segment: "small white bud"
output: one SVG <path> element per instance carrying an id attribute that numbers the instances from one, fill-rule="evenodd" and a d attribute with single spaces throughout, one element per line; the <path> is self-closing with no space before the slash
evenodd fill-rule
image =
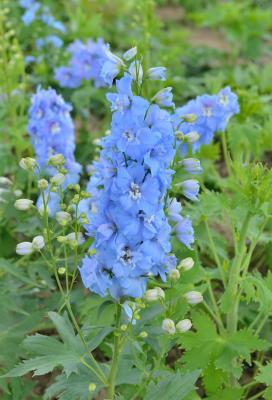
<path id="1" fill-rule="evenodd" d="M 199 140 L 200 136 L 196 131 L 192 131 L 192 132 L 187 133 L 189 134 L 184 135 L 184 139 L 183 137 L 184 142 L 191 143 L 193 143 Z"/>
<path id="2" fill-rule="evenodd" d="M 176 331 L 175 325 L 174 321 L 168 318 L 166 319 L 164 319 L 162 323 L 162 329 L 169 334 L 174 334 Z"/>
<path id="3" fill-rule="evenodd" d="M 178 266 L 178 269 L 181 269 L 185 271 L 188 271 L 193 268 L 194 264 L 194 260 L 190 257 L 188 257 L 182 260 L 181 261 Z"/>
<path id="4" fill-rule="evenodd" d="M 89 390 L 89 392 L 94 392 L 96 389 L 96 384 L 94 383 L 90 383 L 88 388 Z"/>
<path id="5" fill-rule="evenodd" d="M 66 240 L 71 243 L 72 242 L 76 241 L 76 237 L 75 232 L 73 232 L 67 235 L 66 236 Z M 77 238 L 78 236 L 77 244 L 80 245 L 84 243 L 85 241 L 83 234 L 80 232 L 78 232 Z"/>
<path id="6" fill-rule="evenodd" d="M 58 173 L 51 178 L 51 183 L 58 186 L 62 185 L 62 184 L 65 180 L 65 175 L 61 173 Z"/>
<path id="7" fill-rule="evenodd" d="M 32 241 L 32 245 L 34 250 L 38 251 L 42 249 L 45 245 L 44 237 L 40 235 L 39 235 L 35 237 L 34 237 Z"/>
<path id="8" fill-rule="evenodd" d="M 194 305 L 195 305 L 202 302 L 203 301 L 203 297 L 201 293 L 197 291 L 191 291 L 187 293 L 184 296 L 189 304 Z"/>
<path id="9" fill-rule="evenodd" d="M 187 114 L 181 117 L 182 118 L 184 122 L 193 123 L 197 120 L 197 115 L 193 113 L 189 114 Z"/>
<path id="10" fill-rule="evenodd" d="M 0 179 L 0 186 L 12 186 L 12 182 L 9 178 L 1 176 Z"/>
<path id="11" fill-rule="evenodd" d="M 39 208 L 38 209 L 39 214 L 42 216 L 44 216 L 45 213 L 49 215 L 50 215 L 51 211 L 48 205 L 47 205 L 45 210 L 44 205 L 45 204 L 41 204 Z"/>
<path id="12" fill-rule="evenodd" d="M 128 61 L 135 57 L 137 53 L 137 47 L 134 47 L 126 51 L 123 55 L 124 60 Z"/>
<path id="13" fill-rule="evenodd" d="M 186 319 L 179 321 L 176 325 L 176 330 L 181 333 L 187 332 L 187 331 L 191 329 L 192 325 L 192 324 L 191 320 L 187 319 Z"/>
<path id="14" fill-rule="evenodd" d="M 25 211 L 30 209 L 33 205 L 33 201 L 28 199 L 19 199 L 15 201 L 14 206 L 17 210 Z"/>
<path id="15" fill-rule="evenodd" d="M 18 244 L 17 243 L 16 249 L 16 253 L 23 256 L 25 255 L 29 255 L 33 252 L 33 248 L 32 243 L 28 242 L 22 242 Z"/>
<path id="16" fill-rule="evenodd" d="M 174 281 L 172 282 L 178 281 L 180 277 L 180 273 L 178 269 L 172 269 L 169 274 L 168 276 L 169 276 L 170 281 Z"/>
<path id="17" fill-rule="evenodd" d="M 54 155 L 53 155 L 49 157 L 48 161 L 48 165 L 49 164 L 55 167 L 63 165 L 65 162 L 65 160 L 63 154 L 59 153 Z"/>
<path id="18" fill-rule="evenodd" d="M 22 196 L 23 192 L 21 191 L 23 190 L 17 189 L 14 191 L 14 195 L 17 197 L 18 197 Z"/>
<path id="19" fill-rule="evenodd" d="M 67 270 L 63 267 L 59 267 L 61 268 L 58 268 L 58 274 L 60 275 L 64 275 L 66 271 Z"/>
<path id="20" fill-rule="evenodd" d="M 163 290 L 159 287 L 155 287 L 157 288 L 150 289 L 145 292 L 144 296 L 147 302 L 151 302 L 160 300 L 164 300 L 165 296 L 165 294 Z"/>
<path id="21" fill-rule="evenodd" d="M 38 188 L 41 190 L 46 190 L 49 184 L 47 180 L 45 179 L 40 179 L 38 182 Z"/>
<path id="22" fill-rule="evenodd" d="M 34 167 L 37 165 L 36 160 L 30 157 L 25 157 L 27 158 L 22 158 L 19 163 L 19 166 L 23 169 L 29 171 L 33 171 Z"/>
<path id="23" fill-rule="evenodd" d="M 63 226 L 67 225 L 72 220 L 71 216 L 68 212 L 62 211 L 60 211 L 56 213 L 56 219 L 59 224 Z"/>

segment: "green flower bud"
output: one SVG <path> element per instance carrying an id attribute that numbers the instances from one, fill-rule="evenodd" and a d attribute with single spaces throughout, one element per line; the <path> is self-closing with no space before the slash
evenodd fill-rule
<path id="1" fill-rule="evenodd" d="M 49 184 L 47 180 L 45 179 L 40 179 L 38 182 L 38 188 L 41 190 L 46 190 Z"/>
<path id="2" fill-rule="evenodd" d="M 27 158 L 22 158 L 19 163 L 19 166 L 23 169 L 29 171 L 33 171 L 35 167 L 37 164 L 35 159 L 30 157 L 25 157 Z"/>
<path id="3" fill-rule="evenodd" d="M 60 154 L 57 154 L 50 156 L 48 160 L 48 164 L 51 165 L 55 167 L 59 166 L 64 165 L 65 161 L 63 154 L 59 153 Z"/>

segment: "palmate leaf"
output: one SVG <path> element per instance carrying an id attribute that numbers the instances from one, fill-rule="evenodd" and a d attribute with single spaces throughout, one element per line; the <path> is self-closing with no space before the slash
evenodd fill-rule
<path id="1" fill-rule="evenodd" d="M 84 354 L 84 350 L 79 338 L 75 334 L 71 325 L 68 319 L 60 316 L 56 313 L 50 312 L 49 316 L 55 325 L 63 341 L 61 342 L 53 337 L 37 334 L 29 336 L 24 340 L 23 345 L 29 352 L 31 354 L 35 355 L 35 357 L 25 360 L 6 374 L 5 377 L 12 377 L 21 376 L 31 371 L 34 371 L 34 375 L 42 375 L 52 371 L 55 367 L 63 367 L 66 374 L 68 377 L 72 372 L 76 372 L 80 361 L 80 357 Z"/>
<path id="2" fill-rule="evenodd" d="M 219 400 L 217 399 L 224 400 L 238 400 L 242 399 L 243 391 L 243 389 L 241 388 L 227 388 L 223 390 L 221 390 L 211 396 L 210 396 L 205 400 Z"/>
<path id="3" fill-rule="evenodd" d="M 64 374 L 59 375 L 56 380 L 51 386 L 46 389 L 44 396 L 44 400 L 50 400 L 53 398 L 57 398 L 60 400 L 90 400 L 89 383 L 96 383 L 96 391 L 92 392 L 94 396 L 98 393 L 101 388 L 101 384 L 88 368 L 88 370 L 79 365 L 77 373 L 73 373 L 68 377 Z"/>
<path id="4" fill-rule="evenodd" d="M 192 392 L 195 388 L 195 383 L 198 378 L 200 374 L 200 370 L 196 370 L 185 374 L 180 373 L 180 372 L 168 374 L 163 374 L 162 377 L 156 385 L 153 381 L 147 386 L 147 393 L 143 400 L 167 400 L 171 399 L 180 400 L 184 399 L 188 393 Z"/>
<path id="5" fill-rule="evenodd" d="M 257 350 L 263 350 L 269 347 L 269 343 L 254 336 L 252 332 L 247 330 L 241 330 L 231 335 L 224 337 L 218 335 L 214 324 L 208 315 L 201 313 L 195 313 L 192 315 L 193 325 L 198 332 L 188 332 L 182 336 L 181 346 L 186 350 L 182 360 L 186 369 L 190 371 L 199 368 L 205 369 L 210 362 L 214 362 L 216 367 L 225 372 L 234 374 L 238 379 L 242 372 L 242 361 L 245 360 L 250 364 L 251 353 Z"/>

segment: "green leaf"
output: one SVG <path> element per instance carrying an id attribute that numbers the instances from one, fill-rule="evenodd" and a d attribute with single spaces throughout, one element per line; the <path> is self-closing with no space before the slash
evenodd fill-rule
<path id="1" fill-rule="evenodd" d="M 272 362 L 269 362 L 268 364 L 259 367 L 259 372 L 255 379 L 258 381 L 258 382 L 263 383 L 269 386 L 272 386 Z"/>
<path id="2" fill-rule="evenodd" d="M 197 368 L 205 368 L 213 357 L 220 347 L 220 338 L 217 333 L 216 328 L 214 324 L 208 315 L 203 313 L 194 313 L 192 316 L 193 325 L 197 331 L 197 332 L 190 331 L 183 335 L 181 341 L 181 345 L 186 351 L 182 359 L 183 362 L 188 370 L 193 370 Z"/>
<path id="3" fill-rule="evenodd" d="M 161 400 L 167 400 L 171 399 L 180 400 L 184 399 L 187 394 L 191 392 L 195 389 L 195 383 L 199 376 L 200 372 L 201 371 L 197 370 L 186 374 L 177 373 L 173 374 L 169 374 L 167 377 L 159 379 L 159 381 L 156 385 L 153 381 L 147 386 L 147 392 L 144 400 L 158 400 L 158 398 Z"/>
<path id="4" fill-rule="evenodd" d="M 76 372 L 80 362 L 80 358 L 84 353 L 83 347 L 79 338 L 75 336 L 73 329 L 68 319 L 51 312 L 49 314 L 50 318 L 54 323 L 63 341 L 63 343 L 53 337 L 50 337 L 38 334 L 33 335 L 26 338 L 23 343 L 24 347 L 32 354 L 37 355 L 36 357 L 25 360 L 5 375 L 7 377 L 21 376 L 31 371 L 34 371 L 34 375 L 42 375 L 52 371 L 55 368 L 60 366 L 64 368 L 66 375 L 69 376 L 72 372 Z"/>
<path id="5" fill-rule="evenodd" d="M 213 395 L 208 397 L 206 400 L 235 400 L 240 400 L 242 397 L 243 393 L 243 389 L 241 388 L 228 388 L 219 391 Z"/>

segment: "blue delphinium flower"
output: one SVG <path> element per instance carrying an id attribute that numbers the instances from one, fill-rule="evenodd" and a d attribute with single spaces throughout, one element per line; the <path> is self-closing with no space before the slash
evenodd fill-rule
<path id="1" fill-rule="evenodd" d="M 171 231 L 175 233 L 186 246 L 191 247 L 193 239 L 192 225 L 180 215 L 181 206 L 176 208 L 176 223 L 165 215 L 166 194 L 171 185 L 173 172 L 170 167 L 175 154 L 175 137 L 170 113 L 156 104 L 133 94 L 132 87 L 135 78 L 141 85 L 141 80 L 136 77 L 135 70 L 143 71 L 138 59 L 127 71 L 121 79 L 116 81 L 117 93 L 109 93 L 106 98 L 111 102 L 112 116 L 111 133 L 101 141 L 100 159 L 93 164 L 94 170 L 87 188 L 92 195 L 91 199 L 81 204 L 82 209 L 88 216 L 90 222 L 86 227 L 87 234 L 95 238 L 92 247 L 93 256 L 84 258 L 80 272 L 85 286 L 101 296 L 110 294 L 115 298 L 126 296 L 134 298 L 142 297 L 145 291 L 149 275 L 159 276 L 165 281 L 167 274 L 176 266 L 176 258 L 171 253 Z M 167 88 L 166 94 L 161 97 L 165 106 L 173 105 L 172 100 L 171 88 Z"/>
<path id="2" fill-rule="evenodd" d="M 37 162 L 41 170 L 46 167 L 49 157 L 55 154 L 63 154 L 65 161 L 64 167 L 68 170 L 63 187 L 70 183 L 74 184 L 78 182 L 81 166 L 76 162 L 74 157 L 75 143 L 74 126 L 70 114 L 72 107 L 65 102 L 61 96 L 57 94 L 55 90 L 51 89 L 44 90 L 39 88 L 31 100 L 31 105 L 29 112 L 28 133 L 30 134 L 31 142 L 34 148 Z M 52 176 L 57 172 L 54 167 L 47 168 L 47 172 Z"/>
<path id="3" fill-rule="evenodd" d="M 71 55 L 68 66 L 66 67 L 60 67 L 55 70 L 55 78 L 59 83 L 61 87 L 68 87 L 72 88 L 79 87 L 83 80 L 93 80 L 96 87 L 101 87 L 105 86 L 105 82 L 101 74 L 102 67 L 107 59 L 107 54 L 108 46 L 102 39 L 98 39 L 95 43 L 93 40 L 89 39 L 87 43 L 85 44 L 78 39 L 69 46 L 68 50 Z"/>
<path id="4" fill-rule="evenodd" d="M 199 139 L 193 143 L 192 148 L 194 153 L 203 144 L 209 144 L 212 140 L 216 131 L 224 131 L 230 118 L 239 112 L 239 106 L 236 94 L 233 93 L 229 87 L 228 86 L 215 95 L 202 95 L 190 101 L 183 107 L 177 108 L 173 116 L 173 123 L 175 131 L 181 131 L 185 136 L 192 132 L 196 132 L 199 136 Z M 184 144 L 181 147 L 182 154 L 186 154 L 188 145 Z"/>

